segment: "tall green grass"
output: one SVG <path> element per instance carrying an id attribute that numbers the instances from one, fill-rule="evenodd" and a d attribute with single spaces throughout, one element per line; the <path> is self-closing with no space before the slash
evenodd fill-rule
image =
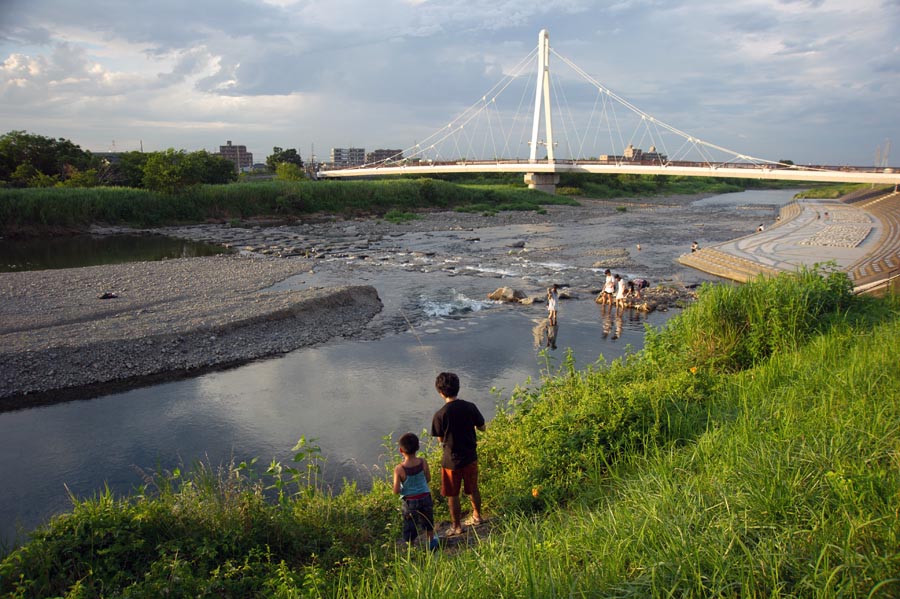
<path id="1" fill-rule="evenodd" d="M 818 265 L 813 268 L 802 267 L 796 274 L 772 278 L 761 276 L 750 285 L 704 285 L 699 292 L 699 301 L 671 324 L 663 335 L 649 333 L 646 344 L 650 360 L 658 362 L 674 362 L 681 365 L 710 367 L 727 371 L 739 370 L 761 362 L 777 352 L 797 349 L 813 334 L 840 320 L 852 301 L 852 283 L 846 275 L 830 265 Z"/>
<path id="2" fill-rule="evenodd" d="M 390 179 L 375 181 L 275 181 L 195 186 L 176 196 L 128 188 L 100 188 L 80 189 L 58 188 L 26 189 L 0 189 L 0 232 L 13 232 L 17 230 L 62 227 L 84 227 L 94 223 L 139 226 L 149 226 L 258 217 L 293 217 L 321 213 L 349 216 L 364 215 L 383 215 L 391 211 L 438 209 L 475 205 L 484 210 L 537 210 L 545 203 L 572 202 L 520 187 L 506 186 L 468 186 L 430 179 Z"/>
<path id="3" fill-rule="evenodd" d="M 605 198 L 631 195 L 738 191 L 758 182 L 737 184 L 733 181 L 670 177 L 584 175 L 579 177 L 565 176 L 562 188 L 567 193 L 556 196 L 528 189 L 508 177 L 425 179 L 404 178 L 355 181 L 263 181 L 193 186 L 174 196 L 142 189 L 108 187 L 0 189 L 0 234 L 83 228 L 95 223 L 144 227 L 262 217 L 292 218 L 319 213 L 347 216 L 368 215 L 382 216 L 390 212 L 408 212 L 433 209 L 455 209 L 492 215 L 505 210 L 542 210 L 546 204 L 578 204 L 570 195 Z"/>
<path id="4" fill-rule="evenodd" d="M 757 281 L 740 288 L 706 288 L 696 303 L 651 336 L 645 351 L 578 371 L 570 357 L 539 381 L 516 390 L 479 440 L 483 500 L 493 528 L 472 544 L 434 554 L 397 545 L 399 518 L 384 474 L 367 494 L 350 487 L 336 496 L 319 489 L 315 474 L 316 450 L 298 445 L 298 466 L 291 468 L 275 463 L 256 475 L 250 465 L 159 477 L 130 498 L 114 498 L 108 493 L 74 504 L 72 513 L 54 520 L 0 562 L 0 593 L 13 597 L 69 596 L 298 597 L 584 597 L 887 598 L 900 596 L 900 306 L 898 298 L 873 299 L 848 296 L 842 274 L 806 271 Z M 713 351 L 695 344 L 737 325 L 750 332 L 775 326 L 780 343 L 733 340 Z M 437 445 L 428 442 L 425 455 L 436 465 Z M 446 518 L 446 508 L 437 500 L 438 519 Z M 772 297 L 791 309 L 783 314 Z"/>
<path id="5" fill-rule="evenodd" d="M 606 199 L 634 196 L 653 196 L 665 194 L 730 193 L 756 187 L 781 187 L 780 182 L 768 181 L 762 182 L 750 180 L 714 178 L 710 177 L 690 177 L 651 175 L 606 175 L 562 174 L 560 180 L 560 184 L 567 194 L 583 195 L 591 198 Z"/>
<path id="6" fill-rule="evenodd" d="M 842 183 L 838 184 L 833 184 L 819 185 L 798 194 L 797 198 L 820 199 L 836 199 L 853 192 L 870 189 L 872 187 L 870 184 L 854 183 Z"/>

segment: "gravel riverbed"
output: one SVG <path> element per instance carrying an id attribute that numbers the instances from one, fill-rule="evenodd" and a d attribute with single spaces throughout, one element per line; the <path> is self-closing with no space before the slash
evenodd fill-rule
<path id="1" fill-rule="evenodd" d="M 306 260 L 226 255 L 218 256 L 55 270 L 3 273 L 0 282 L 0 409 L 8 409 L 76 396 L 81 392 L 97 393 L 97 385 L 122 385 L 156 376 L 174 377 L 284 352 L 359 331 L 382 307 L 374 287 L 350 286 L 269 292 L 270 285 L 311 268 Z"/>

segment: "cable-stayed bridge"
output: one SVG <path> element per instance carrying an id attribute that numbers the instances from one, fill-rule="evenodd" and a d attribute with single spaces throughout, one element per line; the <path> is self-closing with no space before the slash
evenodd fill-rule
<path id="1" fill-rule="evenodd" d="M 426 139 L 382 160 L 358 166 L 320 170 L 317 176 L 331 178 L 450 173 L 522 173 L 530 187 L 553 192 L 561 173 L 635 174 L 885 184 L 900 185 L 900 172 L 893 168 L 809 165 L 803 166 L 750 156 L 699 138 L 657 119 L 615 93 L 551 47 L 547 30 L 540 31 L 537 47 L 517 64 L 501 81 L 446 126 L 441 127 Z M 551 56 L 567 68 L 551 77 Z"/>

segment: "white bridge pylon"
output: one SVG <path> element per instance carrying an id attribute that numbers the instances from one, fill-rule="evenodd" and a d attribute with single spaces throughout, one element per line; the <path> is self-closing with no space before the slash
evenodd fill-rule
<path id="1" fill-rule="evenodd" d="M 555 162 L 554 147 L 552 128 L 552 118 L 550 86 L 550 75 L 549 58 L 550 54 L 549 33 L 545 28 L 539 33 L 538 50 L 538 63 L 533 122 L 529 162 L 537 163 L 537 148 L 539 144 L 545 145 L 547 153 L 547 162 L 551 164 Z M 533 171 L 525 173 L 524 179 L 531 189 L 536 189 L 550 193 L 555 193 L 556 187 L 559 182 L 559 174 L 555 172 L 549 173 L 541 173 Z M 538 139 L 542 104 L 544 109 L 544 118 L 546 141 L 542 142 Z"/>
<path id="2" fill-rule="evenodd" d="M 552 130 L 552 116 L 550 94 L 550 78 L 549 57 L 550 53 L 549 34 L 547 30 L 541 30 L 539 35 L 538 52 L 538 65 L 533 124 L 530 146 L 530 159 L 533 163 L 537 158 L 536 154 L 538 144 L 544 144 L 547 149 L 547 162 L 554 162 L 554 148 Z M 543 142 L 538 140 L 542 102 L 544 107 L 545 128 L 547 140 Z"/>
<path id="3" fill-rule="evenodd" d="M 900 184 L 900 172 L 885 165 L 869 167 L 802 166 L 757 158 L 699 139 L 648 114 L 610 90 L 550 46 L 548 30 L 540 30 L 537 48 L 509 70 L 502 80 L 454 120 L 422 141 L 378 162 L 343 168 L 327 165 L 317 173 L 320 178 L 337 178 L 454 173 L 522 173 L 530 187 L 553 193 L 562 173 L 628 174 L 762 179 L 883 184 Z M 575 73 L 562 87 L 558 74 L 551 80 L 550 63 L 551 53 Z M 534 104 L 531 119 L 527 114 L 528 81 L 534 81 Z M 497 101 L 514 95 L 515 84 L 524 89 L 516 106 Z M 536 78 L 526 74 L 535 55 L 537 64 Z M 546 149 L 546 158 L 537 156 L 540 147 Z M 526 139 L 527 125 L 530 125 L 530 138 Z M 540 139 L 542 119 L 544 139 Z"/>

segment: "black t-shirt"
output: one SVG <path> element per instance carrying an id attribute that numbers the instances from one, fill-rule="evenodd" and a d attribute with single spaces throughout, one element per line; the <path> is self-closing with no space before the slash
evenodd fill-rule
<path id="1" fill-rule="evenodd" d="M 446 402 L 442 408 L 436 412 L 432 420 L 431 433 L 432 437 L 441 437 L 443 441 L 443 448 L 442 467 L 450 469 L 460 469 L 477 460 L 476 445 L 476 427 L 485 426 L 485 419 L 475 404 L 461 399 L 457 399 L 450 402 Z"/>

